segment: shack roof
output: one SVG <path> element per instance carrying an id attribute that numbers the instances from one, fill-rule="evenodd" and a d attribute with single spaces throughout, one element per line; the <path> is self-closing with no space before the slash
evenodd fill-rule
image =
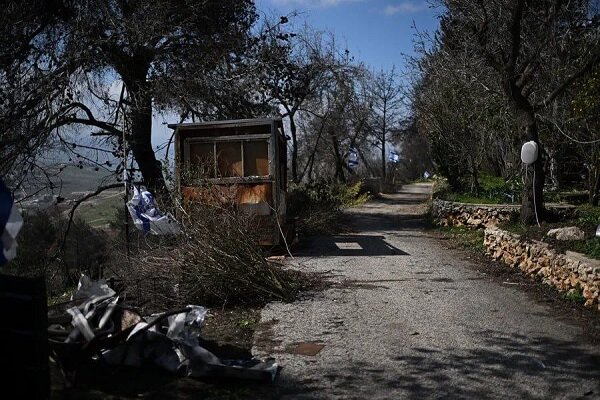
<path id="1" fill-rule="evenodd" d="M 174 124 L 168 124 L 169 128 L 177 130 L 182 130 L 199 128 L 216 127 L 231 127 L 261 125 L 270 124 L 274 122 L 279 126 L 282 126 L 282 118 L 266 118 L 264 119 L 246 119 L 228 120 L 214 121 L 186 123 Z"/>

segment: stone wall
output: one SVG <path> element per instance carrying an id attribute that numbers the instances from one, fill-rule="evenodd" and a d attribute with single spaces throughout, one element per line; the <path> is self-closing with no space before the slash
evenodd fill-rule
<path id="1" fill-rule="evenodd" d="M 511 216 L 518 214 L 520 207 L 519 205 L 488 205 L 460 203 L 438 199 L 434 199 L 432 205 L 432 215 L 436 224 L 443 226 L 465 226 L 475 228 L 490 227 L 511 219 Z"/>
<path id="2" fill-rule="evenodd" d="M 492 205 L 463 203 L 455 202 L 439 199 L 434 199 L 432 203 L 432 214 L 435 224 L 442 226 L 465 226 L 471 228 L 485 228 L 495 226 L 501 223 L 509 220 L 520 212 L 520 205 L 516 204 L 497 204 Z M 573 217 L 576 212 L 576 207 L 568 205 L 554 204 L 546 204 L 546 208 L 552 212 L 559 215 L 564 218 Z"/>
<path id="3" fill-rule="evenodd" d="M 515 234 L 491 226 L 485 230 L 484 244 L 488 255 L 496 260 L 502 261 L 510 267 L 518 268 L 530 276 L 536 276 L 541 278 L 543 282 L 553 286 L 562 292 L 576 291 L 578 287 L 582 289 L 586 301 L 584 305 L 600 309 L 599 299 L 600 293 L 600 261 L 591 259 L 577 253 L 571 252 L 560 254 L 546 243 L 526 240 Z"/>

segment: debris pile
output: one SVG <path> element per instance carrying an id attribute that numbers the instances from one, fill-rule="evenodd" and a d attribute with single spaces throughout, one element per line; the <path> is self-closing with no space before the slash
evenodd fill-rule
<path id="1" fill-rule="evenodd" d="M 73 372 L 83 361 L 91 359 L 111 365 L 136 367 L 149 366 L 158 367 L 178 376 L 201 377 L 224 377 L 265 381 L 274 381 L 279 366 L 271 359 L 262 361 L 255 358 L 247 360 L 223 360 L 199 345 L 199 336 L 207 311 L 204 307 L 191 305 L 181 309 L 143 317 L 134 310 L 119 303 L 119 296 L 103 281 L 92 281 L 83 275 L 71 302 L 50 309 L 48 315 L 48 332 L 50 347 L 56 361 L 65 372 Z"/>

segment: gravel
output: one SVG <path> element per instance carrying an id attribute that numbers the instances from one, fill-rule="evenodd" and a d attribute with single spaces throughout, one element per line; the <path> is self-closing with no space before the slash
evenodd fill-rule
<path id="1" fill-rule="evenodd" d="M 263 309 L 253 351 L 255 355 L 276 357 L 283 368 L 275 389 L 285 399 L 314 399 L 465 398 L 482 399 L 531 398 L 535 399 L 600 398 L 600 348 L 587 340 L 581 327 L 574 319 L 556 317 L 552 307 L 528 295 L 520 285 L 504 284 L 490 277 L 460 250 L 447 249 L 435 235 L 425 229 L 424 214 L 431 187 L 426 184 L 406 185 L 399 193 L 389 195 L 347 212 L 354 232 L 331 237 L 315 237 L 297 252 L 293 262 L 302 270 L 324 272 L 339 284 L 323 292 L 313 294 L 291 304 L 272 303 Z"/>

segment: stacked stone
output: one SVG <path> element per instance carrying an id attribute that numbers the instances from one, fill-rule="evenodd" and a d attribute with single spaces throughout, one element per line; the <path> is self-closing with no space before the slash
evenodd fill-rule
<path id="1" fill-rule="evenodd" d="M 600 295 L 600 261 L 588 258 L 581 254 L 573 252 L 568 252 L 564 255 L 559 253 L 545 242 L 524 240 L 517 235 L 497 228 L 493 227 L 485 229 L 484 243 L 488 255 L 494 259 L 502 261 L 510 267 L 518 268 L 530 276 L 539 276 L 544 283 L 554 286 L 561 292 L 575 291 L 578 287 L 582 289 L 586 306 L 595 307 L 600 311 L 599 299 Z"/>
<path id="2" fill-rule="evenodd" d="M 461 203 L 438 199 L 434 199 L 432 203 L 432 214 L 435 224 L 442 226 L 463 226 L 476 229 L 495 226 L 510 219 L 519 213 L 520 206 L 511 204 L 495 205 L 489 205 Z M 573 216 L 576 211 L 576 207 L 560 205 L 547 205 L 547 209 L 551 210 L 562 218 L 569 218 Z"/>
<path id="3" fill-rule="evenodd" d="M 509 220 L 514 213 L 518 212 L 519 206 L 513 205 L 496 205 L 492 206 L 484 205 L 460 203 L 438 199 L 434 199 L 432 206 L 432 213 L 435 223 L 441 226 L 464 226 L 475 229 L 480 228 L 490 227 Z"/>

